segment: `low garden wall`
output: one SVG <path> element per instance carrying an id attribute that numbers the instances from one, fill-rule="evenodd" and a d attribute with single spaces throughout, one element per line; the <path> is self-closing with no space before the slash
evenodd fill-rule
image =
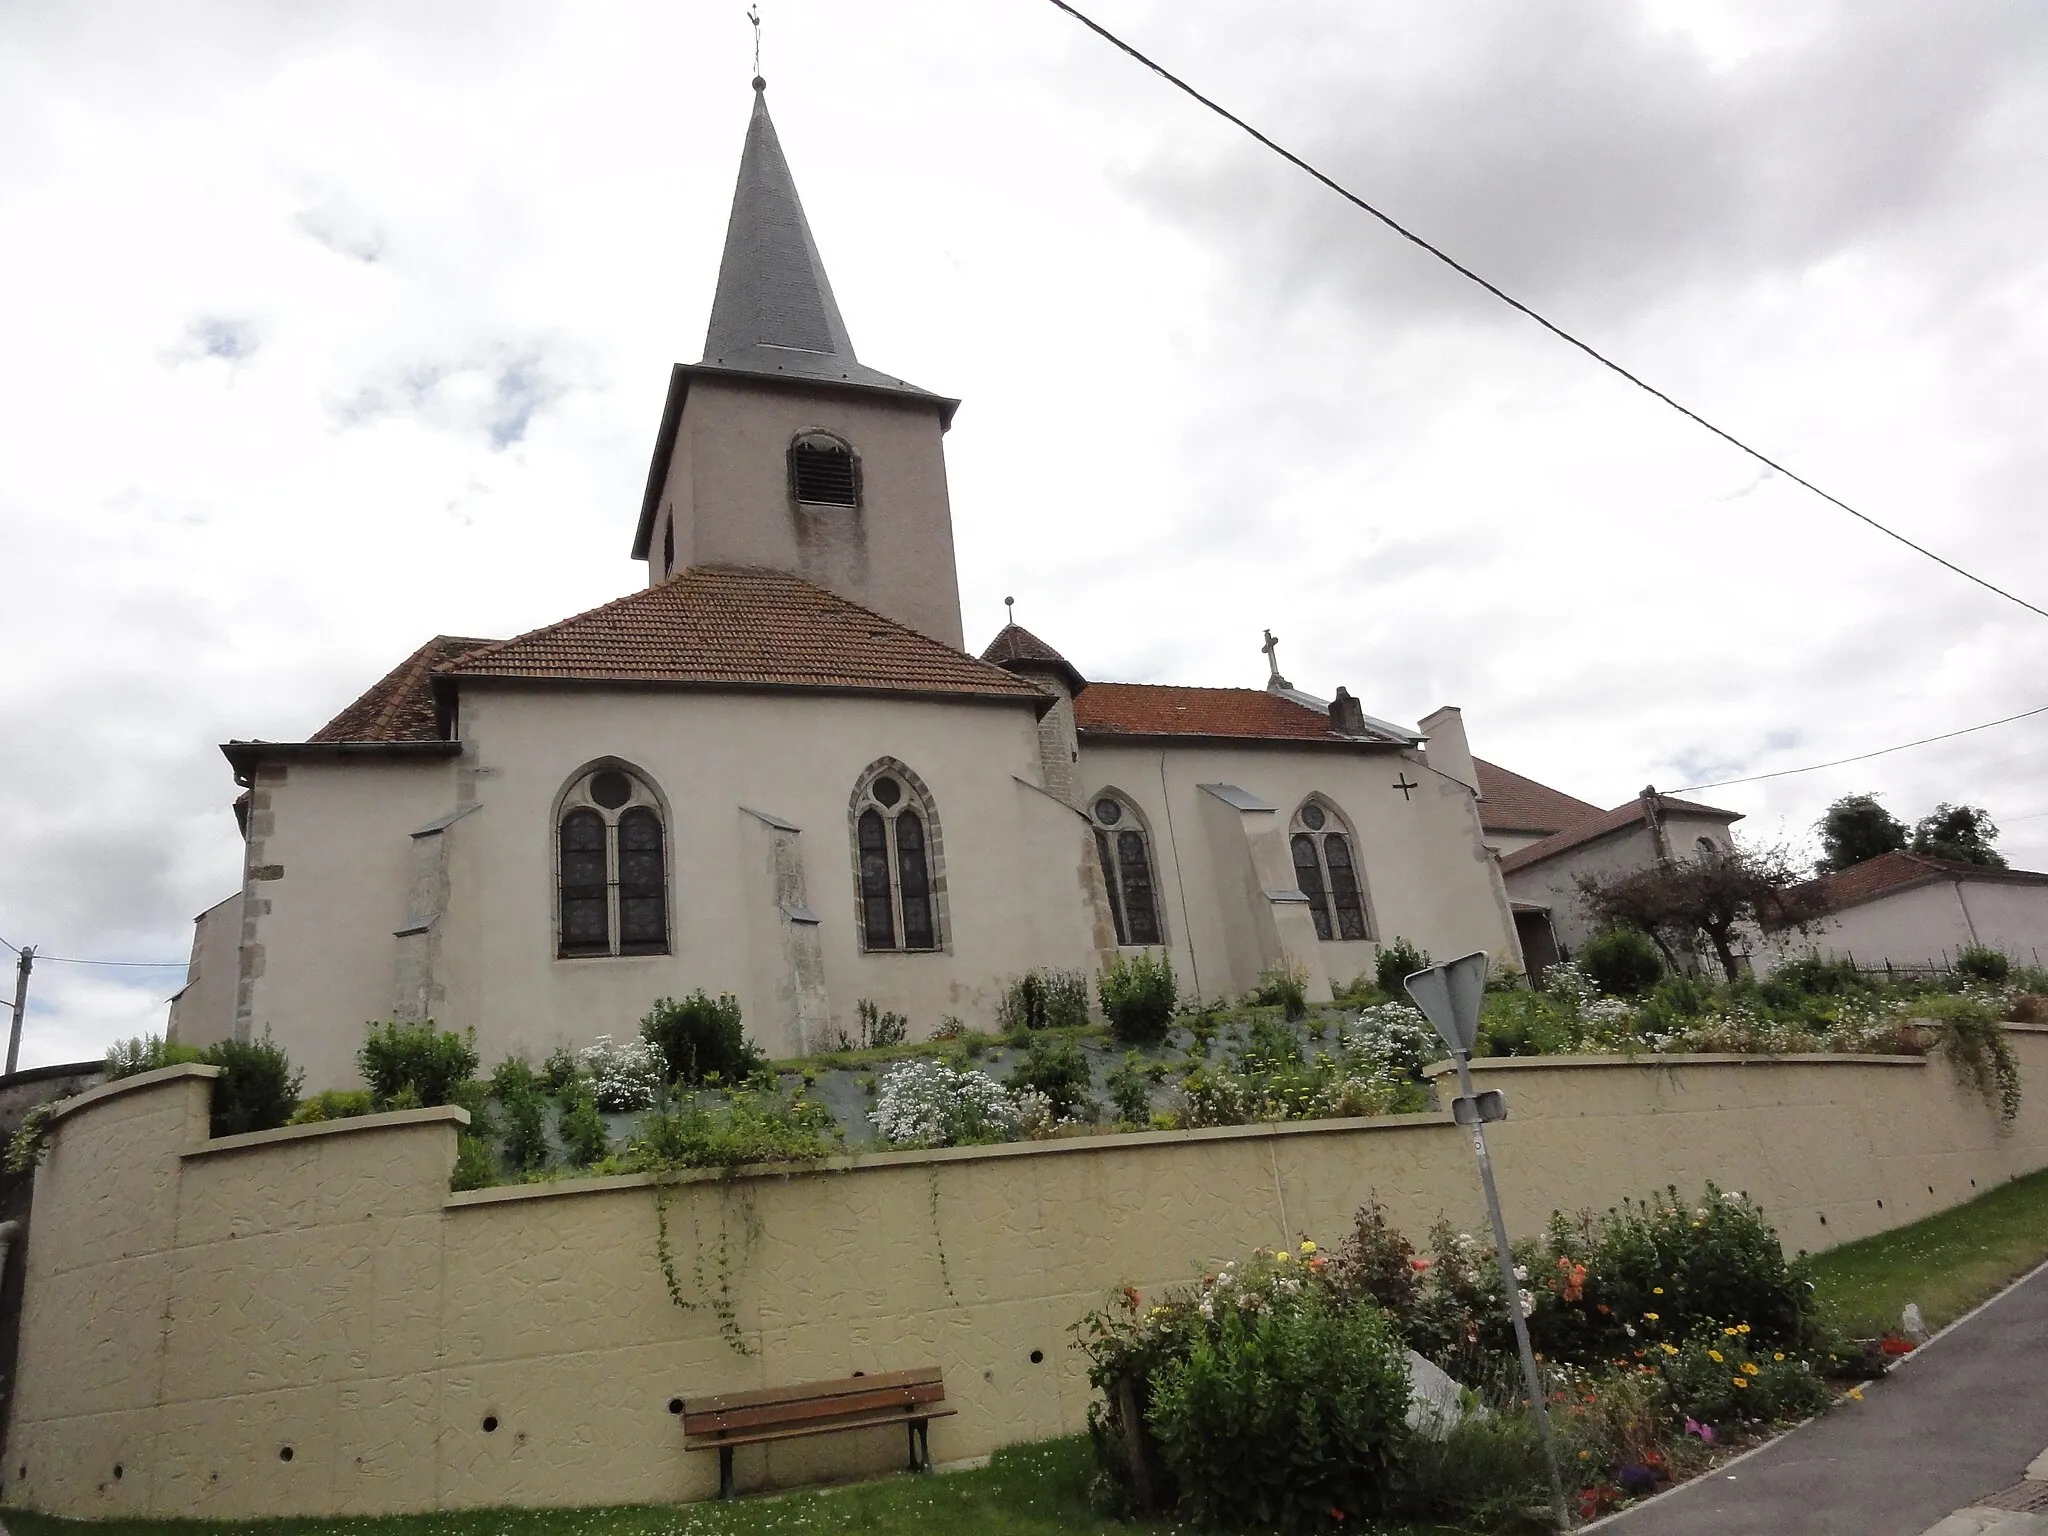
<path id="1" fill-rule="evenodd" d="M 428 1109 L 208 1140 L 209 1068 L 187 1065 L 93 1089 L 64 1108 L 37 1180 L 19 1375 L 0 1502 L 76 1516 L 358 1514 L 494 1505 L 565 1505 L 698 1499 L 716 1493 L 716 1457 L 682 1452 L 675 1398 L 936 1363 L 959 1414 L 932 1427 L 938 1462 L 1082 1427 L 1088 1389 L 1065 1330 L 1112 1287 L 1176 1285 L 1255 1245 L 1340 1235 L 1369 1193 L 1418 1240 L 1440 1213 L 1471 1229 L 1484 1220 L 1467 1137 L 1440 1115 L 1139 1134 L 861 1157 L 794 1172 L 692 1179 L 668 1190 L 666 1214 L 679 1309 L 656 1257 L 656 1192 L 637 1176 L 448 1192 L 460 1109 Z M 1918 1218 L 2048 1161 L 2048 1029 L 2013 1028 L 2028 1097 L 2010 1126 L 1937 1060 L 1860 1057 L 1518 1058 L 1475 1064 L 1481 1085 L 1506 1090 L 1512 1118 L 1491 1133 L 1511 1227 L 1529 1234 L 1553 1208 L 1600 1207 L 1674 1183 L 1689 1195 L 1710 1179 L 1763 1203 L 1791 1247 L 1821 1248 Z M 902 1461 L 901 1437 L 878 1431 L 740 1452 L 743 1488 L 881 1470 Z"/>

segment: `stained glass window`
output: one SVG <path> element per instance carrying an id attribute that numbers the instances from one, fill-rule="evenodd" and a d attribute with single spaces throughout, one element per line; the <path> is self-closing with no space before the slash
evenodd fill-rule
<path id="1" fill-rule="evenodd" d="M 1120 898 L 1120 884 L 1110 838 L 1106 832 L 1097 829 L 1094 834 L 1105 887 L 1109 895 L 1116 941 L 1119 946 L 1131 943 L 1125 917 L 1124 906 Z"/>
<path id="2" fill-rule="evenodd" d="M 936 948 L 922 819 L 914 811 L 906 809 L 895 819 L 895 836 L 905 949 L 928 950 Z"/>
<path id="3" fill-rule="evenodd" d="M 662 814 L 646 802 L 652 797 L 631 773 L 604 767 L 573 786 L 558 829 L 558 955 L 568 957 L 666 953 L 668 949 L 667 868 Z"/>
<path id="4" fill-rule="evenodd" d="M 567 812 L 560 825 L 560 953 L 566 955 L 609 954 L 611 945 L 609 913 L 606 829 L 603 817 L 593 810 L 581 808 Z"/>
<path id="5" fill-rule="evenodd" d="M 885 823 L 880 812 L 871 808 L 861 814 L 857 822 L 860 878 L 865 946 L 869 950 L 894 949 L 896 944 L 890 864 Z"/>
<path id="6" fill-rule="evenodd" d="M 1363 940 L 1369 937 L 1361 891 L 1347 838 L 1342 833 L 1330 833 L 1324 837 L 1324 851 L 1339 938 L 1346 940 Z"/>
<path id="7" fill-rule="evenodd" d="M 666 894 L 662 825 L 657 813 L 646 806 L 633 806 L 621 815 L 617 825 L 619 881 L 620 953 L 661 953 L 667 946 Z"/>
<path id="8" fill-rule="evenodd" d="M 1313 837 L 1305 833 L 1295 833 L 1290 844 L 1298 884 L 1309 900 L 1318 938 L 1328 941 L 1333 935 L 1328 895 Z"/>
<path id="9" fill-rule="evenodd" d="M 1118 835 L 1117 853 L 1121 879 L 1123 908 L 1129 943 L 1137 945 L 1157 945 L 1161 940 L 1155 907 L 1153 885 L 1145 837 L 1140 831 L 1128 830 Z"/>

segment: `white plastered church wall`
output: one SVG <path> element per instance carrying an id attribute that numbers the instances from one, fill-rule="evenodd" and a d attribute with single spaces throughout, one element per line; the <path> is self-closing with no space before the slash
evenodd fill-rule
<path id="1" fill-rule="evenodd" d="M 1083 739 L 1077 771 L 1085 803 L 1102 787 L 1111 784 L 1138 803 L 1153 835 L 1156 889 L 1170 952 L 1183 988 L 1206 997 L 1233 996 L 1251 987 L 1267 957 L 1232 932 L 1231 871 L 1219 869 L 1204 818 L 1205 783 L 1235 784 L 1271 806 L 1282 846 L 1296 808 L 1314 794 L 1338 808 L 1358 838 L 1357 858 L 1374 932 L 1382 942 L 1405 936 L 1441 959 L 1482 948 L 1502 963 L 1520 964 L 1520 953 L 1501 881 L 1482 840 L 1475 801 L 1469 789 L 1396 749 L 1361 751 L 1258 743 L 1142 744 Z M 1341 985 L 1373 967 L 1379 941 L 1314 940 L 1320 971 L 1331 985 Z M 1398 778 L 1414 785 L 1406 798 L 1394 786 Z"/>

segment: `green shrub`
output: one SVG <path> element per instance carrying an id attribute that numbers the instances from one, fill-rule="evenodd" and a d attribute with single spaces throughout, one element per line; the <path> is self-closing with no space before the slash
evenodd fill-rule
<path id="1" fill-rule="evenodd" d="M 500 1100 L 503 1110 L 506 1159 L 516 1172 L 533 1172 L 545 1167 L 550 1156 L 546 1127 L 547 1101 L 535 1086 L 516 1087 Z"/>
<path id="2" fill-rule="evenodd" d="M 715 1001 L 700 989 L 684 999 L 662 998 L 640 1022 L 641 1036 L 662 1054 L 670 1080 L 698 1085 L 714 1078 L 725 1083 L 742 1082 L 762 1065 L 765 1058 L 743 1033 L 740 1004 L 731 994 L 721 994 Z"/>
<path id="3" fill-rule="evenodd" d="M 104 1062 L 104 1075 L 109 1082 L 170 1066 L 203 1061 L 205 1055 L 200 1048 L 169 1041 L 160 1036 L 150 1035 L 117 1042 L 108 1048 Z"/>
<path id="4" fill-rule="evenodd" d="M 566 1045 L 558 1045 L 546 1058 L 539 1072 L 540 1087 L 551 1096 L 560 1094 L 583 1075 L 576 1052 Z"/>
<path id="5" fill-rule="evenodd" d="M 1754 1335 L 1733 1327 L 1719 1329 L 1708 1327 L 1676 1344 L 1660 1344 L 1650 1352 L 1663 1375 L 1674 1412 L 1704 1423 L 1767 1422 L 1803 1418 L 1825 1405 L 1827 1393 L 1820 1376 L 1798 1354 L 1766 1346 L 1752 1346 Z"/>
<path id="6" fill-rule="evenodd" d="M 1136 1051 L 1127 1053 L 1123 1063 L 1106 1080 L 1106 1087 L 1121 1124 L 1142 1128 L 1149 1125 L 1151 1116 L 1150 1101 L 1151 1074 Z"/>
<path id="7" fill-rule="evenodd" d="M 482 1138 L 466 1132 L 459 1132 L 457 1140 L 457 1157 L 451 1176 L 451 1188 L 459 1191 L 486 1188 L 496 1180 L 495 1160 L 489 1143 Z"/>
<path id="8" fill-rule="evenodd" d="M 1071 1037 L 1035 1035 L 1006 1082 L 1013 1093 L 1038 1092 L 1048 1101 L 1055 1119 L 1093 1116 L 1093 1104 L 1090 1097 L 1091 1071 L 1086 1051 Z"/>
<path id="9" fill-rule="evenodd" d="M 2002 952 L 1980 945 L 1971 945 L 1958 950 L 1953 966 L 1957 974 L 1971 980 L 1992 984 L 2004 983 L 2011 971 L 2010 961 Z"/>
<path id="10" fill-rule="evenodd" d="M 1177 999 L 1177 985 L 1169 957 L 1147 951 L 1128 956 L 1119 954 L 1098 978 L 1098 995 L 1115 1038 L 1128 1044 L 1149 1045 L 1164 1042 L 1170 1030 Z"/>
<path id="11" fill-rule="evenodd" d="M 1248 1073 L 1270 1073 L 1301 1065 L 1303 1057 L 1303 1043 L 1286 1023 L 1267 1018 L 1253 1018 L 1247 1029 L 1245 1041 L 1236 1054 L 1236 1064 L 1239 1070 Z"/>
<path id="12" fill-rule="evenodd" d="M 1149 1424 L 1180 1490 L 1183 1506 L 1201 1525 L 1313 1532 L 1370 1520 L 1384 1510 L 1410 1436 L 1405 1423 L 1409 1389 L 1402 1343 L 1377 1308 L 1344 1309 L 1311 1286 L 1288 1298 L 1252 1308 L 1221 1306 L 1213 1336 L 1198 1335 L 1185 1357 L 1167 1361 L 1152 1382 Z"/>
<path id="13" fill-rule="evenodd" d="M 489 1080 L 489 1091 L 503 1102 L 521 1095 L 539 1091 L 540 1080 L 531 1065 L 520 1056 L 508 1056 L 494 1068 Z"/>
<path id="14" fill-rule="evenodd" d="M 586 1167 L 602 1161 L 610 1151 L 607 1128 L 598 1108 L 594 1091 L 587 1082 L 575 1081 L 565 1087 L 559 1097 L 558 1132 L 565 1156 L 574 1167 Z"/>
<path id="15" fill-rule="evenodd" d="M 1634 997 L 1648 991 L 1662 978 L 1664 968 L 1661 956 L 1652 940 L 1636 929 L 1617 928 L 1594 936 L 1585 943 L 1577 962 L 1602 993 L 1611 996 Z"/>
<path id="16" fill-rule="evenodd" d="M 211 1130 L 214 1137 L 275 1129 L 289 1123 L 297 1107 L 303 1072 L 293 1067 L 284 1051 L 273 1044 L 267 1035 L 262 1041 L 224 1040 L 206 1048 L 202 1060 L 221 1069 L 212 1086 Z"/>
<path id="17" fill-rule="evenodd" d="M 908 1021 L 904 1015 L 891 1011 L 884 1011 L 868 999 L 860 999 L 857 1005 L 860 1033 L 858 1046 L 863 1049 L 892 1047 L 903 1043 L 907 1035 Z"/>
<path id="18" fill-rule="evenodd" d="M 364 1045 L 357 1054 L 357 1062 L 377 1108 L 430 1107 L 453 1103 L 462 1086 L 470 1082 L 480 1065 L 472 1031 L 464 1034 L 437 1030 L 431 1020 L 417 1024 L 393 1021 L 369 1025 Z"/>
<path id="19" fill-rule="evenodd" d="M 650 1113 L 626 1154 L 628 1165 L 638 1171 L 655 1172 L 698 1167 L 731 1168 L 754 1164 L 814 1162 L 831 1154 L 840 1144 L 834 1116 L 826 1106 L 797 1092 L 766 1086 L 735 1089 L 720 1102 L 708 1105 L 688 1103 Z"/>
<path id="20" fill-rule="evenodd" d="M 323 1123 L 366 1115 L 373 1111 L 371 1094 L 366 1090 L 326 1090 L 302 1102 L 288 1123 L 297 1124 Z"/>
<path id="21" fill-rule="evenodd" d="M 1581 1029 L 1574 1009 L 1545 992 L 1525 990 L 1488 995 L 1485 999 L 1474 1054 L 1483 1057 L 1553 1055 L 1570 1053 L 1578 1043 Z"/>
<path id="22" fill-rule="evenodd" d="M 1300 966 L 1280 965 L 1263 970 L 1251 1000 L 1256 1005 L 1282 1007 L 1287 1020 L 1296 1021 L 1307 1018 L 1306 973 Z"/>
<path id="23" fill-rule="evenodd" d="M 1932 1050 L 1948 1062 L 1958 1079 L 1972 1085 L 1987 1101 L 1999 1109 L 2003 1121 L 2015 1120 L 2022 1101 L 2022 1084 L 2018 1063 L 2003 1025 L 1986 1006 L 1970 998 L 1930 998 L 1923 1007 L 1934 1023 Z"/>
<path id="24" fill-rule="evenodd" d="M 1529 1511 L 1543 1509 L 1550 1501 L 1541 1434 L 1532 1415 L 1494 1411 L 1483 1417 L 1466 1417 L 1441 1436 L 1418 1435 L 1411 1438 L 1400 1474 L 1399 1513 L 1413 1519 L 1450 1524 L 1461 1530 L 1511 1530 L 1548 1527 L 1529 1525 Z"/>
<path id="25" fill-rule="evenodd" d="M 1396 999 L 1406 999 L 1408 995 L 1403 984 L 1407 976 L 1430 966 L 1432 962 L 1428 952 L 1419 949 L 1401 936 L 1396 936 L 1392 943 L 1381 946 L 1375 961 L 1375 979 L 1380 989 Z"/>
<path id="26" fill-rule="evenodd" d="M 1824 959 L 1816 952 L 1792 960 L 1776 967 L 1767 978 L 1810 996 L 1834 996 L 1863 989 L 1865 980 L 1851 959 Z"/>
<path id="27" fill-rule="evenodd" d="M 1078 971 L 1032 969 L 1006 985 L 997 1010 L 997 1022 L 1000 1033 L 1017 1034 L 1048 1028 L 1077 1028 L 1087 1026 L 1089 1009 L 1086 974 Z"/>

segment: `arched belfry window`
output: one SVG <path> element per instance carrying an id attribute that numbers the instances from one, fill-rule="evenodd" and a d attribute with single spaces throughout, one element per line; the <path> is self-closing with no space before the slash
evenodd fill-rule
<path id="1" fill-rule="evenodd" d="M 1318 937 L 1323 940 L 1362 941 L 1373 936 L 1354 836 L 1335 808 L 1319 797 L 1311 797 L 1297 810 L 1290 833 L 1290 849 L 1299 887 L 1308 897 Z"/>
<path id="2" fill-rule="evenodd" d="M 886 758 L 862 775 L 852 800 L 855 870 L 863 948 L 870 952 L 939 950 L 942 946 L 942 882 L 938 822 L 924 784 L 902 764 Z"/>
<path id="3" fill-rule="evenodd" d="M 1104 789 L 1091 802 L 1090 813 L 1098 855 L 1113 914 L 1118 945 L 1152 946 L 1162 943 L 1151 842 L 1143 818 L 1134 802 L 1117 790 Z"/>
<path id="4" fill-rule="evenodd" d="M 789 476 L 792 497 L 799 505 L 856 508 L 860 505 L 861 480 L 859 459 L 849 443 L 830 432 L 812 430 L 798 435 L 789 447 Z"/>
<path id="5" fill-rule="evenodd" d="M 666 953 L 669 947 L 666 840 L 662 805 L 649 784 L 626 768 L 605 765 L 580 773 L 563 793 L 557 814 L 557 952 L 563 958 Z"/>

